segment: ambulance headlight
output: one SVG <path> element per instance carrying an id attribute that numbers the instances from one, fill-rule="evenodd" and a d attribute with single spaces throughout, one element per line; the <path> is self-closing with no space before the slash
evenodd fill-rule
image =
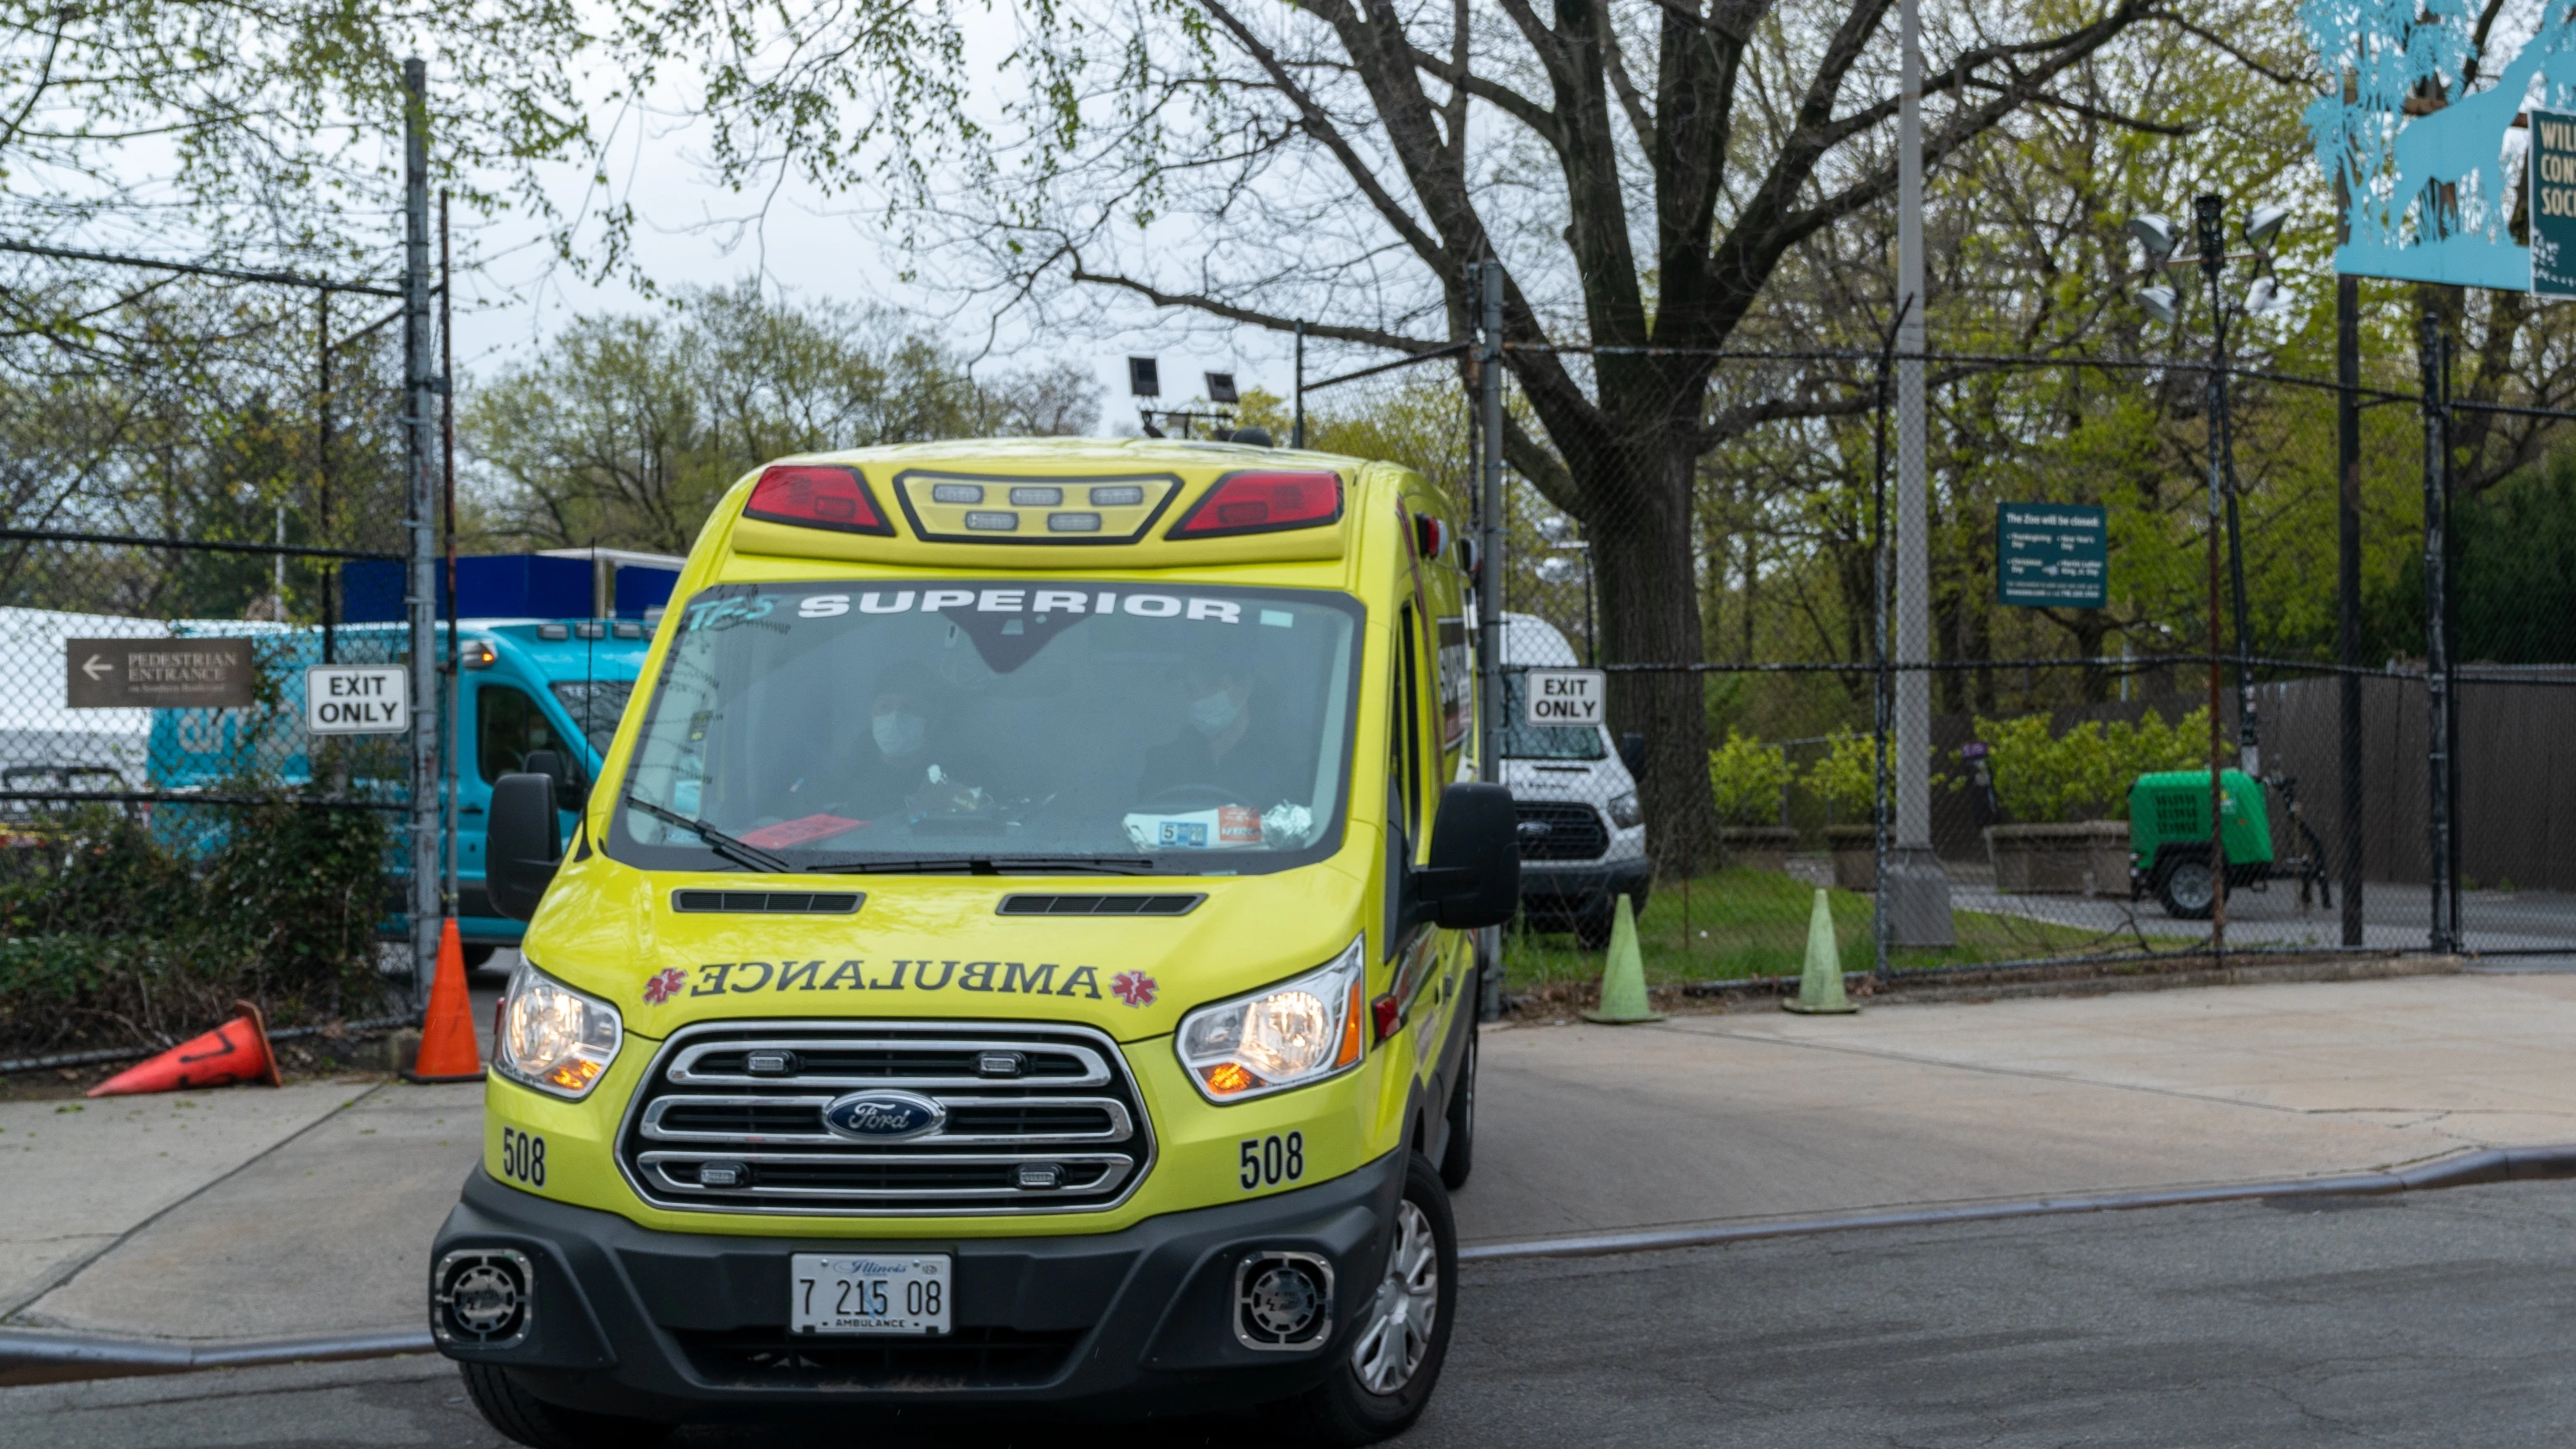
<path id="1" fill-rule="evenodd" d="M 566 986 L 523 962 L 513 975 L 501 1003 L 493 1064 L 503 1075 L 538 1090 L 576 1101 L 591 1091 L 615 1057 L 623 1036 L 619 1012 L 609 1003 Z"/>
<path id="2" fill-rule="evenodd" d="M 1323 1080 L 1357 1066 L 1363 1055 L 1364 933 L 1331 963 L 1257 992 L 1197 1009 L 1182 1019 L 1175 1048 L 1195 1085 L 1211 1103 L 1240 1101 Z"/>

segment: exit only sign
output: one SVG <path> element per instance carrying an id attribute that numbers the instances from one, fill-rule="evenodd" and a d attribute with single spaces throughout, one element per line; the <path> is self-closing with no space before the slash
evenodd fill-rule
<path id="1" fill-rule="evenodd" d="M 1601 725 L 1606 719 L 1606 672 L 1586 669 L 1560 670 L 1532 669 L 1526 672 L 1525 723 L 1531 726 L 1572 726 Z"/>
<path id="2" fill-rule="evenodd" d="M 405 667 L 398 665 L 360 666 L 323 665 L 306 670 L 306 728 L 313 734 L 401 733 L 409 727 L 408 679 Z"/>

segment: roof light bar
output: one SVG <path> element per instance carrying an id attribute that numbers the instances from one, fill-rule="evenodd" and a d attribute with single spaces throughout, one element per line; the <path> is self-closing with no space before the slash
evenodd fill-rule
<path id="1" fill-rule="evenodd" d="M 1328 471 L 1290 471 L 1264 470 L 1233 473 L 1220 478 L 1170 530 L 1166 538 L 1208 538 L 1325 526 L 1336 522 L 1342 514 L 1342 483 L 1338 474 Z"/>
<path id="2" fill-rule="evenodd" d="M 892 536 L 895 531 L 856 469 L 837 465 L 774 465 L 763 471 L 744 510 L 744 517 L 795 526 L 878 536 Z"/>

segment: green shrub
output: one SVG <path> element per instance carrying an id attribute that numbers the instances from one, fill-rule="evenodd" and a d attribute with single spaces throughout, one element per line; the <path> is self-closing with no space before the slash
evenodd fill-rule
<path id="1" fill-rule="evenodd" d="M 278 796 L 274 803 L 237 807 L 192 807 L 157 831 L 115 809 L 86 807 L 41 815 L 27 832 L 40 842 L 0 850 L 0 1054 L 14 1055 L 86 1043 L 185 1038 L 227 1014 L 235 997 L 254 1000 L 278 1023 L 373 1012 L 389 990 L 374 969 L 373 947 L 385 897 L 386 823 L 376 810 L 299 807 Z"/>
<path id="2" fill-rule="evenodd" d="M 1778 818 L 1782 791 L 1795 779 L 1795 772 L 1781 748 L 1745 737 L 1740 731 L 1730 729 L 1725 744 L 1709 753 L 1709 777 L 1722 823 L 1740 826 L 1774 823 Z"/>
<path id="3" fill-rule="evenodd" d="M 2047 715 L 2034 714 L 1997 722 L 1979 716 L 1974 722 L 1979 738 L 1990 747 L 1989 764 L 1999 805 L 2008 819 L 2021 823 L 2059 823 L 2097 819 L 2126 820 L 2129 787 L 2141 773 L 2206 768 L 2208 713 L 2204 707 L 2169 725 L 2151 708 L 2137 724 L 2086 722 L 2052 737 Z M 1965 780 L 1953 778 L 1952 789 L 1964 788 Z"/>
<path id="4" fill-rule="evenodd" d="M 1846 822 L 1872 818 L 1875 806 L 1877 761 L 1875 741 L 1872 735 L 1846 731 L 1832 736 L 1826 754 L 1811 765 L 1803 780 L 1808 790 L 1826 803 L 1838 819 Z"/>

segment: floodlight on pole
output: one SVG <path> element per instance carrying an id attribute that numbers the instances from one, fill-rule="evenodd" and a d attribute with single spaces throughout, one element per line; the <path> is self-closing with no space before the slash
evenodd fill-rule
<path id="1" fill-rule="evenodd" d="M 2150 266 L 2161 266 L 2175 253 L 2179 239 L 2174 223 L 2164 216 L 2150 213 L 2131 218 L 2127 228 L 2145 252 Z"/>
<path id="2" fill-rule="evenodd" d="M 1207 372 L 1203 374 L 1208 399 L 1214 404 L 1233 405 L 1240 402 L 1234 375 L 1229 372 Z"/>
<path id="3" fill-rule="evenodd" d="M 2243 307 L 2248 316 L 2267 317 L 2288 310 L 2290 303 L 2289 292 L 2278 285 L 2274 278 L 2266 276 L 2256 280 L 2247 293 Z"/>
<path id="4" fill-rule="evenodd" d="M 2268 251 L 2289 217 L 2289 209 L 2278 204 L 2266 203 L 2255 207 L 2244 224 L 2244 234 L 2249 247 L 2258 252 Z"/>
<path id="5" fill-rule="evenodd" d="M 2136 299 L 2141 308 L 2158 323 L 2168 326 L 2176 325 L 2179 317 L 2179 301 L 2177 291 L 2171 286 L 2158 285 L 2144 288 L 2136 293 Z"/>
<path id="6" fill-rule="evenodd" d="M 1127 359 L 1132 396 L 1151 398 L 1160 396 L 1158 362 L 1156 358 L 1132 356 Z"/>

